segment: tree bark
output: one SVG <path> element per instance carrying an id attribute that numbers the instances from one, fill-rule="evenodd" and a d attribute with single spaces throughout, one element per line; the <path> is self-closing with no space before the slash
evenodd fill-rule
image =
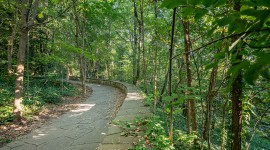
<path id="1" fill-rule="evenodd" d="M 188 87 L 192 87 L 192 76 L 190 66 L 190 52 L 191 46 L 189 34 L 189 21 L 182 20 L 183 25 L 184 29 L 184 36 L 185 50 L 186 62 L 187 80 L 187 85 Z M 192 129 L 193 131 L 197 131 L 196 113 L 195 110 L 195 104 L 194 100 L 188 99 L 187 102 L 187 117 L 188 133 L 191 133 L 190 126 L 190 118 L 192 122 Z M 188 95 L 192 94 L 192 91 L 189 91 Z"/>
<path id="2" fill-rule="evenodd" d="M 206 115 L 204 135 L 204 139 L 206 139 L 208 144 L 208 149 L 212 150 L 211 149 L 210 132 L 211 131 L 210 129 L 212 110 L 214 96 L 214 92 L 216 80 L 217 75 L 218 71 L 218 66 L 217 66 L 213 68 L 211 72 L 209 85 L 208 90 L 208 92 L 206 98 Z"/>
<path id="3" fill-rule="evenodd" d="M 231 96 L 232 104 L 232 142 L 231 149 L 234 150 L 241 150 L 241 141 L 242 121 L 242 103 L 241 99 L 242 95 L 242 70 L 240 70 L 237 74 L 237 75 L 232 84 L 232 89 L 231 93 L 232 97 Z M 242 61 L 242 56 L 240 53 L 242 46 L 239 44 L 237 45 L 233 51 L 233 55 L 236 54 L 236 60 Z M 234 3 L 234 10 L 238 12 L 239 10 L 240 12 L 240 0 Z M 241 62 L 233 63 L 232 61 L 232 67 L 239 64 Z M 237 40 L 238 37 L 236 37 L 232 39 L 232 43 Z"/>
<path id="4" fill-rule="evenodd" d="M 86 82 L 85 62 L 84 64 L 85 60 L 83 53 L 83 49 L 82 51 L 82 55 L 81 53 L 79 61 L 80 65 L 79 63 L 80 68 L 82 87 L 83 91 L 82 89 L 82 93 L 85 97 L 86 93 L 86 84 L 85 80 Z M 75 37 L 76 47 L 80 48 L 79 39 L 79 18 L 77 10 L 77 2 L 76 0 L 72 0 L 74 14 L 75 24 Z"/>
<path id="5" fill-rule="evenodd" d="M 140 67 L 141 51 L 141 38 L 138 39 L 140 40 L 137 40 L 137 55 L 138 53 L 136 60 L 137 58 L 136 63 L 137 61 L 136 72 L 136 85 L 138 80 L 139 80 L 141 72 Z M 143 34 L 140 32 L 142 31 L 141 28 L 142 25 L 140 24 L 142 24 L 138 16 L 137 7 L 136 0 L 133 0 L 134 4 L 134 13 L 135 19 L 136 19 L 138 23 L 138 27 L 139 35 Z M 135 38 L 137 39 L 139 38 Z"/>
<path id="6" fill-rule="evenodd" d="M 22 115 L 22 108 L 23 90 L 23 85 L 24 67 L 25 55 L 27 39 L 28 37 L 28 30 L 26 29 L 21 29 L 20 34 L 20 38 L 18 55 L 17 60 L 16 78 L 15 85 L 15 90 L 14 111 L 13 109 L 14 117 L 14 123 L 18 124 L 21 123 Z"/>
<path id="7" fill-rule="evenodd" d="M 211 137 L 210 139 L 211 132 L 210 134 L 211 130 L 210 128 L 212 117 L 212 113 L 213 103 L 215 91 L 216 80 L 218 72 L 218 66 L 215 66 L 212 70 L 211 72 L 209 85 L 208 88 L 208 92 L 206 98 L 206 111 L 205 124 L 203 132 L 203 138 L 207 140 L 208 145 L 208 149 L 211 149 Z M 216 53 L 219 53 L 222 47 L 219 47 Z M 223 31 L 221 37 L 225 36 L 224 35 L 224 32 Z M 219 61 L 215 59 L 215 62 L 217 62 Z"/>
<path id="8" fill-rule="evenodd" d="M 37 10 L 39 2 L 39 0 L 35 0 L 34 5 L 30 4 L 28 0 L 21 0 L 20 3 L 22 7 L 21 9 L 20 18 L 21 23 L 20 26 L 19 48 L 17 56 L 16 78 L 15 83 L 14 107 L 13 112 L 14 123 L 19 124 L 21 123 L 22 115 L 22 109 L 23 91 L 23 86 L 24 70 L 25 54 L 26 50 L 26 46 L 28 39 L 28 33 L 33 23 L 33 19 L 36 15 Z M 29 16 L 29 13 L 32 9 L 32 14 L 33 15 Z"/>
<path id="9" fill-rule="evenodd" d="M 168 81 L 169 96 L 172 96 L 172 69 L 173 63 L 172 59 L 173 60 L 174 44 L 174 36 L 175 24 L 176 12 L 176 8 L 174 8 L 173 11 L 172 24 L 171 37 L 171 41 L 169 53 L 169 68 L 168 75 L 169 83 Z M 173 105 L 173 100 L 171 100 L 170 113 L 170 125 L 169 138 L 172 144 L 173 138 L 173 107 L 172 103 Z"/>
<path id="10" fill-rule="evenodd" d="M 138 64 L 139 66 L 137 59 L 138 61 L 137 57 L 138 49 L 138 45 L 137 30 L 138 30 L 137 27 L 137 23 L 136 19 L 139 19 L 135 17 L 139 16 L 137 14 L 137 8 L 135 0 L 133 1 L 134 15 L 134 26 L 133 37 L 134 41 L 133 46 L 133 84 L 136 85 L 137 85 L 138 77 L 139 77 L 138 68 Z"/>
<path id="11" fill-rule="evenodd" d="M 85 33 L 86 23 L 86 19 L 85 15 L 86 16 L 85 12 L 83 12 L 82 23 L 82 29 L 81 33 L 82 41 L 82 48 L 81 61 L 82 71 L 81 69 L 82 73 L 82 78 L 83 92 L 84 97 L 86 94 L 86 69 L 87 71 L 86 60 L 84 55 L 85 43 Z M 85 5 L 85 0 L 83 1 L 84 3 Z"/>
<path id="12" fill-rule="evenodd" d="M 146 58 L 145 54 L 146 56 L 146 52 L 144 42 L 144 9 L 143 11 L 144 7 L 144 0 L 141 0 L 140 6 L 140 10 L 141 26 L 141 36 L 140 34 L 141 39 L 141 43 L 143 62 L 143 75 L 144 85 L 144 89 L 146 94 L 148 93 L 147 82 L 147 71 Z"/>
<path id="13" fill-rule="evenodd" d="M 154 6 L 155 22 L 155 45 L 154 50 L 155 48 L 154 52 L 155 50 L 154 55 L 154 89 L 153 93 L 154 97 L 154 112 L 156 112 L 157 98 L 157 60 L 158 44 L 158 33 L 157 18 L 157 9 L 158 5 L 157 4 L 157 0 L 154 0 Z"/>

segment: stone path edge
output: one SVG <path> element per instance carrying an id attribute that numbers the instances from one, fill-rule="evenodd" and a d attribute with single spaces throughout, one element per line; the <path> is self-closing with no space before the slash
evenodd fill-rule
<path id="1" fill-rule="evenodd" d="M 90 83 L 105 85 L 114 87 L 120 89 L 126 96 L 122 103 L 122 104 L 116 115 L 116 116 L 113 120 L 113 121 L 122 122 L 126 122 L 133 121 L 137 118 L 144 117 L 148 117 L 152 115 L 149 107 L 144 105 L 144 102 L 145 96 L 143 96 L 143 92 L 137 87 L 135 85 L 126 83 L 124 82 L 108 80 L 87 78 L 85 82 Z M 139 138 L 135 137 L 125 137 L 121 135 L 122 131 L 121 127 L 117 125 L 113 124 L 109 124 L 108 126 L 108 130 L 102 143 L 100 143 L 97 149 L 98 150 L 127 150 L 133 147 L 133 144 L 137 142 Z M 71 80 L 80 80 L 77 78 L 72 76 Z"/>
<path id="2" fill-rule="evenodd" d="M 105 85 L 112 86 L 119 89 L 126 94 L 126 97 L 122 104 L 122 105 L 117 113 L 115 119 L 113 120 L 118 121 L 132 121 L 138 117 L 146 117 L 151 115 L 150 108 L 144 105 L 144 102 L 143 102 L 145 98 L 142 94 L 141 90 L 137 87 L 135 85 L 117 81 L 105 80 L 95 79 L 91 79 L 87 78 L 85 82 Z M 121 129 L 118 125 L 110 124 L 109 124 L 108 128 L 108 132 L 105 137 L 103 141 L 97 149 L 100 150 L 125 150 L 130 149 L 133 145 L 133 143 L 137 142 L 139 138 L 133 137 L 125 137 L 121 135 L 122 130 Z"/>
<path id="3" fill-rule="evenodd" d="M 108 80 L 92 79 L 86 79 L 86 82 L 90 83 L 94 83 L 99 84 L 112 86 L 117 88 L 124 92 L 126 95 L 128 91 L 128 90 L 127 86 L 123 85 L 126 84 L 121 82 Z"/>

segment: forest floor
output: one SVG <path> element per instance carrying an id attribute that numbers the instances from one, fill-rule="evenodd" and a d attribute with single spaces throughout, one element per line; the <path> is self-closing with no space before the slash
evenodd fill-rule
<path id="1" fill-rule="evenodd" d="M 98 143 L 102 142 L 103 132 L 106 132 L 106 127 L 108 123 L 116 114 L 116 110 L 121 106 L 121 99 L 124 99 L 125 95 L 119 90 L 111 87 L 100 85 L 92 84 L 89 86 L 93 88 L 88 88 L 86 97 L 81 96 L 71 97 L 63 97 L 63 104 L 47 106 L 45 110 L 33 117 L 32 121 L 25 121 L 23 125 L 18 126 L 13 124 L 2 126 L 0 136 L 4 137 L 12 142 L 3 147 L 3 144 L 0 145 L 3 149 L 50 149 L 54 146 L 56 146 L 60 149 L 72 148 L 71 149 L 81 148 L 85 146 L 91 149 L 98 146 Z M 88 139 L 88 142 L 85 142 L 84 139 Z"/>

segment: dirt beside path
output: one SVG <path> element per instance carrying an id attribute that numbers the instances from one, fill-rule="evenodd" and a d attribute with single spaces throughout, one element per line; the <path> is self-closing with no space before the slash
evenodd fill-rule
<path id="1" fill-rule="evenodd" d="M 67 98 L 63 100 L 67 104 L 55 107 L 42 113 L 36 117 L 33 122 L 20 126 L 11 125 L 10 127 L 6 127 L 1 134 L 12 139 L 22 134 L 30 133 L 26 135 L 21 136 L 14 141 L 1 148 L 5 150 L 16 149 L 14 150 L 27 149 L 40 149 L 38 150 L 49 149 L 51 150 L 56 149 L 70 149 L 74 150 L 79 149 L 95 149 L 102 141 L 107 129 L 108 123 L 112 120 L 116 113 L 117 108 L 121 105 L 120 101 L 124 99 L 125 95 L 118 89 L 108 86 L 93 84 L 89 84 L 93 91 L 92 95 L 83 102 L 85 100 L 81 97 L 73 98 Z M 92 91 L 88 90 L 88 95 Z"/>

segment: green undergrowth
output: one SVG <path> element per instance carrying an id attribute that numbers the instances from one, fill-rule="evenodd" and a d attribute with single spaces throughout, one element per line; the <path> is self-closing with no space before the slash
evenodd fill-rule
<path id="1" fill-rule="evenodd" d="M 142 131 L 143 133 L 146 129 L 146 124 L 148 123 L 149 119 L 144 117 L 142 118 L 136 118 L 135 120 L 131 121 L 119 121 L 113 120 L 113 124 L 114 124 L 121 128 L 122 132 L 121 131 L 121 136 L 133 136 L 135 137 L 142 136 Z"/>
<path id="2" fill-rule="evenodd" d="M 153 117 L 146 118 L 143 120 L 145 123 L 143 129 L 143 133 L 140 137 L 139 135 L 139 139 L 138 143 L 136 143 L 132 149 L 135 150 L 168 150 L 189 149 L 196 149 L 196 148 L 193 144 L 194 139 L 198 137 L 194 134 L 187 134 L 184 132 L 180 130 L 175 130 L 174 141 L 173 143 L 170 142 L 166 128 L 165 129 L 166 123 L 158 116 L 151 116 Z M 133 130 L 129 131 L 130 132 Z"/>
<path id="3" fill-rule="evenodd" d="M 169 114 L 167 109 L 166 104 L 158 104 L 156 110 L 155 115 L 149 118 L 146 118 L 146 122 L 143 128 L 144 128 L 143 134 L 140 138 L 139 142 L 135 145 L 134 149 L 137 150 L 188 150 L 207 149 L 207 141 L 202 140 L 200 129 L 198 133 L 187 134 L 187 124 L 186 119 L 183 115 L 183 109 L 181 109 L 181 106 L 174 106 L 174 118 L 173 142 L 171 143 L 169 139 L 169 131 L 170 121 Z M 270 141 L 269 140 L 269 126 L 268 121 L 269 117 L 265 117 L 257 128 L 256 133 L 252 140 L 250 145 L 249 150 L 254 150 L 258 149 L 265 150 L 269 148 Z M 215 128 L 211 132 L 211 141 L 213 150 L 219 150 L 221 141 L 221 126 L 222 126 L 221 122 L 222 118 L 220 116 L 216 116 L 215 121 Z M 250 127 L 243 126 L 243 149 L 245 149 L 247 143 L 251 136 L 255 122 L 256 124 L 256 119 L 250 121 Z M 225 141 L 225 148 L 230 150 L 230 137 L 229 133 L 231 128 L 231 126 L 229 122 L 229 118 L 226 118 L 225 130 L 225 136 L 223 137 Z M 149 105 L 153 111 L 153 95 L 148 95 L 145 100 L 145 104 Z M 200 122 L 198 122 L 198 128 L 201 128 L 202 126 Z M 197 116 L 197 120 L 201 120 L 201 116 Z M 198 144 L 194 144 L 194 140 L 196 140 Z"/>
<path id="4" fill-rule="evenodd" d="M 33 78 L 30 78 L 29 81 L 25 80 L 24 82 L 23 105 L 23 117 L 27 120 L 32 119 L 32 116 L 41 112 L 45 108 L 47 104 L 60 104 L 62 96 L 70 96 L 74 95 L 78 92 L 76 88 L 69 83 L 60 81 L 55 77 L 37 77 Z M 13 121 L 12 113 L 13 109 L 14 91 L 14 85 L 15 77 L 0 77 L 0 124 L 6 124 Z"/>
<path id="5" fill-rule="evenodd" d="M 135 150 L 158 149 L 170 150 L 175 148 L 170 144 L 170 141 L 166 134 L 166 132 L 163 126 L 165 124 L 156 116 L 148 118 L 148 121 L 145 127 L 144 135 L 140 138 L 138 143 L 134 147 Z"/>

